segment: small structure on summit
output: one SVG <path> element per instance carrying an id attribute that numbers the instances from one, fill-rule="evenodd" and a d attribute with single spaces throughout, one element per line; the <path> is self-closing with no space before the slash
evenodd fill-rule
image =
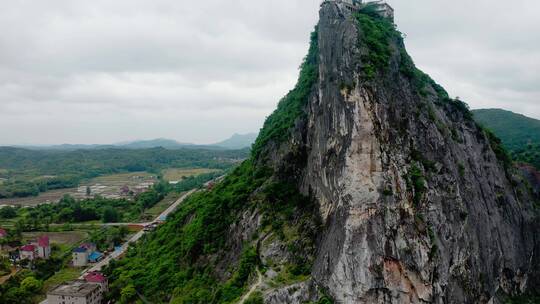
<path id="1" fill-rule="evenodd" d="M 323 2 L 333 2 L 337 4 L 340 9 L 344 12 L 349 13 L 353 13 L 358 11 L 365 7 L 370 6 L 374 6 L 376 10 L 381 16 L 392 20 L 393 22 L 394 16 L 394 9 L 387 3 L 383 0 L 372 1 L 354 0 L 326 0 Z"/>

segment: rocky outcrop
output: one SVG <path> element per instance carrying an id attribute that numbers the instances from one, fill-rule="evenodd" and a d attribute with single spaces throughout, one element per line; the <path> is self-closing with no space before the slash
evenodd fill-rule
<path id="1" fill-rule="evenodd" d="M 298 119 L 289 140 L 282 143 L 272 142 L 267 145 L 264 162 L 279 170 L 293 171 L 302 192 L 316 198 L 324 224 L 312 273 L 313 282 L 331 295 L 337 303 L 500 303 L 504 297 L 524 293 L 538 285 L 538 244 L 533 195 L 503 160 L 485 132 L 473 122 L 459 101 L 449 99 L 440 87 L 428 80 L 420 89 L 416 78 L 403 70 L 407 59 L 402 40 L 398 37 L 390 37 L 388 42 L 391 53 L 387 67 L 372 75 L 365 75 L 366 57 L 372 46 L 365 38 L 368 33 L 353 16 L 343 13 L 333 2 L 324 2 L 321 7 L 318 31 L 319 63 L 319 78 L 305 108 L 306 116 Z M 294 295 L 281 303 L 302 303 Z M 276 303 L 276 293 L 267 293 L 267 301 Z"/>

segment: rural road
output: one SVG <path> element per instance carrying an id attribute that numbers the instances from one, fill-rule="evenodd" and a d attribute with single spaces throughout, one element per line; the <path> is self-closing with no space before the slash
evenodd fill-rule
<path id="1" fill-rule="evenodd" d="M 138 241 L 146 232 L 143 229 L 134 235 L 122 245 L 120 249 L 115 251 L 104 259 L 97 263 L 91 268 L 82 273 L 81 278 L 88 272 L 96 271 L 100 271 L 103 267 L 109 264 L 111 260 L 116 259 L 125 253 L 129 247 L 130 244 Z M 186 198 L 198 190 L 195 189 L 188 192 L 183 195 L 162 213 L 153 220 L 157 221 L 161 218 L 167 218 Z M 121 224 L 107 224 L 111 226 L 118 225 L 128 225 L 123 223 Z M 144 223 L 134 223 L 134 225 L 144 225 Z"/>

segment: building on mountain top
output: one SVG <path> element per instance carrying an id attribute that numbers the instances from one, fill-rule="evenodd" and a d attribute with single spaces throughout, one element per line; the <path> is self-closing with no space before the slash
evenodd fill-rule
<path id="1" fill-rule="evenodd" d="M 381 16 L 392 20 L 393 22 L 394 16 L 394 10 L 389 4 L 382 0 L 374 1 L 369 1 L 365 2 L 362 0 L 326 0 L 323 2 L 335 2 L 342 11 L 343 12 L 353 13 L 358 11 L 363 8 L 369 5 L 375 6 L 376 10 Z"/>

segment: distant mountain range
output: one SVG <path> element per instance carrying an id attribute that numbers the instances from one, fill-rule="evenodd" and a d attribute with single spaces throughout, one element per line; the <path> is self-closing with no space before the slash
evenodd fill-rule
<path id="1" fill-rule="evenodd" d="M 214 144 L 204 145 L 200 145 L 189 143 L 182 143 L 175 140 L 162 138 L 147 140 L 139 140 L 128 142 L 123 142 L 107 145 L 89 144 L 91 145 L 79 144 L 66 144 L 46 146 L 35 146 L 27 145 L 17 146 L 15 147 L 37 150 L 62 150 L 66 151 L 81 150 L 103 149 L 110 148 L 137 149 L 144 149 L 160 147 L 167 149 L 180 149 L 184 148 L 203 149 L 210 149 L 214 150 L 225 149 L 242 149 L 251 147 L 251 146 L 257 137 L 257 133 L 249 133 L 247 134 L 233 134 L 230 138 Z"/>
<path id="2" fill-rule="evenodd" d="M 213 146 L 221 147 L 229 149 L 236 149 L 250 147 L 255 141 L 258 135 L 257 133 L 249 133 L 247 134 L 235 134 L 231 137 L 228 139 L 224 140 L 224 141 L 213 144 Z"/>

